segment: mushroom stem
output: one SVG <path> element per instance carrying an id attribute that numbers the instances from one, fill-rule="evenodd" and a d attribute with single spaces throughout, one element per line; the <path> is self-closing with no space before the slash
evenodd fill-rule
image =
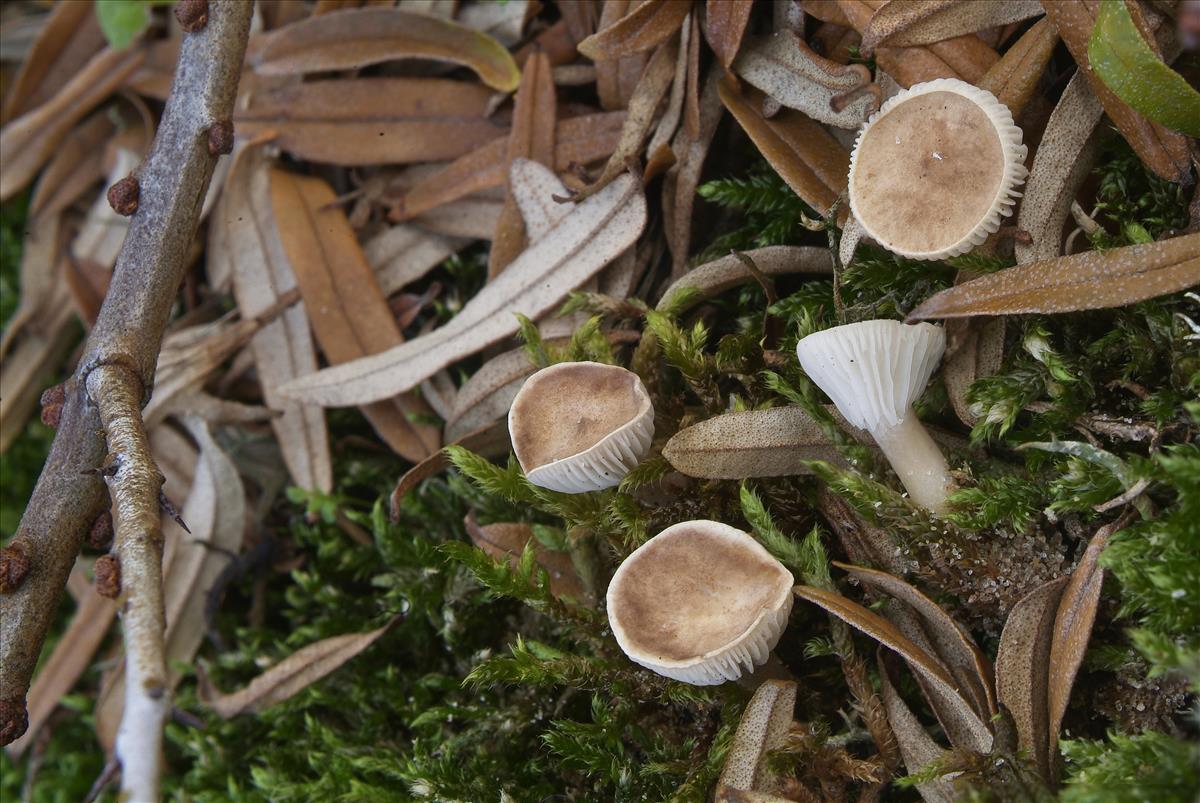
<path id="1" fill-rule="evenodd" d="M 938 516 L 945 511 L 948 495 L 956 489 L 956 484 L 950 475 L 947 460 L 911 408 L 895 426 L 881 425 L 871 433 L 908 492 L 913 502 Z"/>

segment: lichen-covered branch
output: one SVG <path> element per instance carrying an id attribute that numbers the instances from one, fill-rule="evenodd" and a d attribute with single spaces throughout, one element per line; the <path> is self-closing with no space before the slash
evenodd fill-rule
<path id="1" fill-rule="evenodd" d="M 173 86 L 149 157 L 137 174 L 139 193 L 138 206 L 115 267 L 112 283 L 74 376 L 65 385 L 65 401 L 55 442 L 14 538 L 29 566 L 20 584 L 0 596 L 0 743 L 6 744 L 22 735 L 27 723 L 25 695 L 46 634 L 84 536 L 105 507 L 104 486 L 98 476 L 82 473 L 99 467 L 107 451 L 96 392 L 122 383 L 140 406 L 149 397 L 162 336 L 186 263 L 187 251 L 195 235 L 201 207 L 220 149 L 212 147 L 209 130 L 230 120 L 246 44 L 253 3 L 232 0 L 207 4 L 206 25 L 185 35 Z M 120 366 L 122 380 L 97 379 L 95 388 L 88 376 L 101 366 Z M 126 587 L 141 580 L 126 577 Z"/>

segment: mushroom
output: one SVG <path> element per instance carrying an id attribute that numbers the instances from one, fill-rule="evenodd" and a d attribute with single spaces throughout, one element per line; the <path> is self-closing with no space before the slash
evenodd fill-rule
<path id="1" fill-rule="evenodd" d="M 648 450 L 654 433 L 653 406 L 648 392 L 637 375 L 621 367 L 586 361 L 559 363 L 537 371 L 526 380 L 514 399 L 508 415 L 509 432 L 518 461 L 531 484 L 566 493 L 581 493 L 616 486 L 640 461 Z"/>
<path id="2" fill-rule="evenodd" d="M 695 685 L 712 685 L 735 679 L 765 663 L 785 628 L 792 605 L 793 575 L 746 532 L 718 522 L 698 519 L 672 525 L 634 551 L 615 572 L 607 592 L 608 619 L 619 646 L 631 660 L 663 676 Z"/>
<path id="3" fill-rule="evenodd" d="M 874 320 L 835 327 L 806 336 L 797 345 L 797 356 L 806 374 L 826 393 L 849 423 L 871 433 L 915 503 L 937 514 L 944 510 L 948 494 L 956 488 L 945 458 L 915 414 L 911 406 L 925 388 L 945 349 L 945 334 L 940 327 L 926 323 L 908 325 L 892 320 Z"/>
<path id="4" fill-rule="evenodd" d="M 1024 163 L 1027 149 L 1009 110 L 990 93 L 958 79 L 942 79 L 916 84 L 892 97 L 870 118 L 858 135 L 851 158 L 848 185 L 851 210 L 866 234 L 891 251 L 910 258 L 930 260 L 963 254 L 981 243 L 999 228 L 1001 218 L 1009 216 L 1027 173 Z"/>

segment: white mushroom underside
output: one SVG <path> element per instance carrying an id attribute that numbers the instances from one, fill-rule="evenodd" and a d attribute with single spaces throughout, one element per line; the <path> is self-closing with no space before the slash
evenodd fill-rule
<path id="1" fill-rule="evenodd" d="M 616 486 L 640 461 L 650 447 L 654 432 L 653 410 L 646 412 L 583 452 L 531 469 L 525 475 L 533 485 L 565 493 L 583 493 Z"/>

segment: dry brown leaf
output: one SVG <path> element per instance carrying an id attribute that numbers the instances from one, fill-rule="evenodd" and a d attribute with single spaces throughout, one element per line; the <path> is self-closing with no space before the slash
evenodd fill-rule
<path id="1" fill-rule="evenodd" d="M 390 513 L 392 521 L 399 521 L 403 498 L 422 481 L 443 471 L 451 465 L 444 449 L 431 455 L 405 472 L 397 481 L 390 498 Z M 508 454 L 511 450 L 511 442 L 506 421 L 501 420 L 466 435 L 446 445 L 459 445 L 485 457 L 497 457 Z"/>
<path id="2" fill-rule="evenodd" d="M 688 476 L 715 479 L 738 479 L 806 474 L 812 473 L 807 461 L 819 460 L 846 465 L 839 452 L 820 427 L 801 407 L 782 407 L 772 409 L 724 413 L 680 430 L 664 446 L 662 454 L 676 470 Z"/>
<path id="3" fill-rule="evenodd" d="M 925 633 L 934 649 L 935 654 L 949 670 L 967 696 L 979 718 L 985 722 L 998 712 L 993 688 L 994 680 L 990 663 L 971 637 L 938 605 L 911 585 L 887 572 L 835 562 L 834 565 L 846 571 L 861 583 L 885 593 L 905 604 L 919 616 Z"/>
<path id="4" fill-rule="evenodd" d="M 1089 41 L 1096 21 L 1097 4 L 1080 2 L 1054 2 L 1045 4 L 1046 13 L 1079 66 L 1080 73 L 1086 75 L 1092 89 L 1108 116 L 1147 167 L 1166 180 L 1178 183 L 1190 183 L 1192 168 L 1187 136 L 1148 120 L 1117 97 L 1091 70 L 1088 54 Z M 1151 36 L 1150 47 L 1157 47 Z"/>
<path id="5" fill-rule="evenodd" d="M 896 738 L 906 768 L 911 776 L 930 764 L 945 757 L 947 752 L 935 742 L 895 689 L 895 660 L 880 646 L 877 655 L 880 672 L 882 699 L 887 712 L 888 721 Z M 925 803 L 955 803 L 959 798 L 951 781 L 945 778 L 938 778 L 916 785 Z"/>
<path id="6" fill-rule="evenodd" d="M 20 432 L 31 413 L 35 410 L 41 393 L 52 381 L 76 336 L 70 324 L 74 315 L 69 290 L 62 282 L 55 282 L 52 294 L 46 300 L 46 314 L 40 317 L 37 327 L 26 332 L 16 341 L 9 354 L 0 363 L 0 386 L 4 389 L 0 399 L 0 453 L 4 453 Z"/>
<path id="7" fill-rule="evenodd" d="M 549 233 L 534 242 L 499 276 L 479 291 L 448 324 L 407 344 L 293 381 L 283 391 L 293 397 L 328 406 L 353 404 L 385 398 L 410 389 L 439 370 L 518 331 L 517 311 L 534 319 L 556 307 L 567 293 L 590 278 L 637 240 L 646 222 L 646 203 L 637 179 L 624 175 L 597 194 L 575 206 Z M 518 171 L 524 163 L 518 160 L 513 169 Z"/>
<path id="8" fill-rule="evenodd" d="M 647 163 L 643 180 L 647 181 L 669 168 L 674 162 L 675 157 L 669 146 L 681 120 L 688 83 L 688 70 L 692 49 L 692 36 L 696 27 L 693 19 L 687 19 L 681 29 L 674 75 L 671 80 L 671 90 L 665 109 L 659 117 L 654 132 L 645 150 Z"/>
<path id="9" fill-rule="evenodd" d="M 525 158 L 553 168 L 555 159 L 555 126 L 557 115 L 556 93 L 547 56 L 539 51 L 526 61 L 514 103 L 512 128 L 507 143 L 505 173 L 509 175 L 514 159 Z M 496 225 L 488 260 L 488 276 L 494 277 L 519 255 L 527 243 L 525 225 L 509 190 Z"/>
<path id="10" fill-rule="evenodd" d="M 1063 227 L 1076 196 L 1087 178 L 1091 175 L 1098 148 L 1094 133 L 1103 113 L 1103 108 L 1091 89 L 1088 79 L 1078 71 L 1067 86 L 1050 116 L 1040 142 L 1035 152 L 1031 169 L 1025 185 L 1016 225 L 1030 234 L 1030 243 L 1016 242 L 1013 248 L 1019 265 L 1060 256 L 1063 237 Z"/>
<path id="11" fill-rule="evenodd" d="M 259 712 L 294 696 L 333 672 L 365 650 L 393 627 L 402 618 L 397 616 L 381 627 L 367 632 L 342 635 L 318 641 L 296 651 L 254 679 L 246 687 L 227 694 L 216 689 L 198 667 L 200 700 L 224 719 L 230 719 L 241 714 Z"/>
<path id="12" fill-rule="evenodd" d="M 773 792 L 775 777 L 768 764 L 768 754 L 782 746 L 792 724 L 797 694 L 797 683 L 785 680 L 766 680 L 757 689 L 744 711 L 725 758 L 725 762 L 715 792 L 716 800 L 744 800 L 737 792 Z"/>
<path id="13" fill-rule="evenodd" d="M 438 234 L 457 240 L 490 240 L 494 235 L 496 225 L 503 206 L 503 200 L 490 197 L 486 191 L 481 193 L 435 207 L 411 219 L 413 223 L 430 233 Z"/>
<path id="14" fill-rule="evenodd" d="M 1182 290 L 1200 282 L 1200 234 L 1191 234 L 1162 241 L 1045 260 L 992 273 L 940 292 L 924 302 L 907 317 L 908 321 L 976 315 L 999 315 L 1036 313 L 1049 314 L 1120 306 Z"/>
<path id="15" fill-rule="evenodd" d="M 73 205 L 88 190 L 104 178 L 104 146 L 116 132 L 112 117 L 105 109 L 93 114 L 66 135 L 58 149 L 42 171 L 30 201 L 29 216 L 31 220 L 43 215 L 54 215 Z"/>
<path id="16" fill-rule="evenodd" d="M 317 178 L 300 177 L 280 170 L 271 170 L 270 186 L 271 207 L 279 229 L 280 239 L 302 295 L 313 330 L 330 364 L 351 362 L 371 354 L 385 353 L 404 341 L 344 213 L 334 204 L 335 196 L 328 184 Z M 438 430 L 430 425 L 413 423 L 411 416 L 432 412 L 416 394 L 383 393 L 372 398 L 348 399 L 348 405 L 360 405 L 370 423 L 395 452 L 417 463 L 441 446 Z"/>
<path id="17" fill-rule="evenodd" d="M 268 75 L 291 74 L 360 68 L 385 61 L 409 58 L 431 59 L 465 66 L 476 72 L 485 84 L 505 93 L 517 87 L 520 76 L 516 65 L 506 48 L 490 36 L 451 21 L 395 8 L 365 8 L 340 12 L 320 18 L 309 18 L 286 26 L 263 37 L 250 61 L 256 71 Z"/>
<path id="18" fill-rule="evenodd" d="M 257 321 L 235 321 L 224 318 L 213 322 L 169 331 L 164 338 L 156 366 L 154 394 L 143 411 L 143 417 L 148 428 L 160 423 L 169 415 L 182 412 L 181 403 L 205 384 L 218 367 L 249 341 L 258 329 Z"/>
<path id="19" fill-rule="evenodd" d="M 396 224 L 381 232 L 363 244 L 364 255 L 374 271 L 382 293 L 386 298 L 422 277 L 446 259 L 466 246 L 468 241 L 462 238 L 438 235 L 411 224 Z"/>
<path id="20" fill-rule="evenodd" d="M 77 123 L 119 87 L 138 65 L 143 57 L 143 51 L 135 48 L 119 52 L 107 48 L 97 54 L 50 98 L 43 104 L 6 124 L 0 132 L 5 146 L 5 157 L 0 167 L 0 201 L 7 200 L 29 183 L 44 163 L 53 155 L 64 138 Z"/>
<path id="21" fill-rule="evenodd" d="M 599 25 L 600 17 L 599 0 L 578 0 L 577 2 L 565 3 L 559 8 L 563 21 L 573 43 L 578 44 L 596 31 Z"/>
<path id="22" fill-rule="evenodd" d="M 21 61 L 20 68 L 7 90 L 0 116 L 6 122 L 29 111 L 50 100 L 105 44 L 104 36 L 99 26 L 93 4 L 86 1 L 58 3 L 53 6 L 28 54 Z"/>
<path id="23" fill-rule="evenodd" d="M 441 171 L 418 182 L 406 190 L 389 216 L 395 222 L 411 219 L 439 206 L 490 188 L 502 186 L 508 178 L 505 170 L 507 141 L 500 138 L 456 160 Z M 609 112 L 560 120 L 555 131 L 555 170 L 567 170 L 573 163 L 586 164 L 610 155 L 616 146 L 625 112 Z"/>
<path id="24" fill-rule="evenodd" d="M 932 44 L 966 34 L 972 34 L 985 29 L 1014 23 L 1043 14 L 1042 4 L 1037 0 L 927 0 L 892 0 L 879 9 L 862 32 L 862 51 L 868 55 L 879 45 L 906 47 Z"/>
<path id="25" fill-rule="evenodd" d="M 70 246 L 71 257 L 77 262 L 89 263 L 105 274 L 111 274 L 130 225 L 130 217 L 117 214 L 102 192 L 94 200 L 81 227 Z M 108 169 L 107 182 L 109 186 L 134 172 L 142 162 L 144 151 L 136 151 L 123 147 L 117 147 L 112 165 Z"/>
<path id="26" fill-rule="evenodd" d="M 19 274 L 19 286 L 21 290 L 16 309 L 5 323 L 5 328 L 0 337 L 0 360 L 4 357 L 26 327 L 51 312 L 51 299 L 60 295 L 56 286 L 61 280 L 59 265 L 63 250 L 63 216 L 55 214 L 31 221 L 27 226 L 22 246 Z"/>
<path id="27" fill-rule="evenodd" d="M 1047 673 L 1055 615 L 1068 577 L 1061 577 L 1037 587 L 1016 603 L 1009 615 L 1002 632 L 996 660 L 997 689 L 999 701 L 1012 715 L 1018 733 L 1018 746 L 1034 763 L 1043 778 L 1049 779 L 1048 746 Z"/>
<path id="28" fill-rule="evenodd" d="M 954 319 L 946 322 L 945 331 L 954 351 L 948 350 L 944 360 L 942 374 L 951 403 L 960 420 L 969 426 L 973 426 L 978 418 L 967 401 L 966 393 L 977 379 L 995 375 L 1001 367 L 1006 326 L 1003 317 L 978 320 L 972 319 Z"/>
<path id="29" fill-rule="evenodd" d="M 216 260 L 228 261 L 235 299 L 243 319 L 254 319 L 276 306 L 284 295 L 297 290 L 296 280 L 284 252 L 270 202 L 270 164 L 258 147 L 249 146 L 237 159 L 212 219 L 209 247 L 210 272 Z M 300 302 L 261 326 L 250 343 L 267 407 L 281 414 L 270 422 L 293 482 L 304 489 L 328 491 L 332 488 L 332 470 L 328 436 L 323 409 L 281 398 L 276 389 L 289 379 L 317 370 L 317 360 L 305 308 Z"/>
<path id="30" fill-rule="evenodd" d="M 1045 71 L 1057 42 L 1057 33 L 1052 23 L 1047 19 L 1042 19 L 1027 31 L 977 83 L 980 88 L 990 92 L 1011 111 L 1014 118 L 1018 118 L 1032 96 Z M 1040 3 L 1034 2 L 1038 9 L 1041 14 Z"/>
<path id="31" fill-rule="evenodd" d="M 958 72 L 930 49 L 925 47 L 902 48 L 880 47 L 874 52 L 878 67 L 890 75 L 903 87 L 938 78 L 964 78 Z M 838 5 L 843 16 L 840 21 L 832 16 L 828 21 L 850 26 L 860 33 L 866 29 L 875 11 L 874 7 L 863 0 L 839 0 Z"/>
<path id="32" fill-rule="evenodd" d="M 659 311 L 669 309 L 678 314 L 731 288 L 756 281 L 754 276 L 741 258 L 730 254 L 695 267 L 666 289 L 656 307 Z M 743 252 L 743 256 L 748 257 L 762 273 L 768 276 L 777 276 L 797 273 L 830 274 L 834 271 L 829 249 L 810 246 L 767 246 Z"/>
<path id="33" fill-rule="evenodd" d="M 449 442 L 455 441 L 505 416 L 522 384 L 536 369 L 522 347 L 498 355 L 485 362 L 460 388 L 444 431 L 444 441 Z"/>
<path id="34" fill-rule="evenodd" d="M 693 210 L 702 169 L 723 111 L 718 93 L 719 71 L 711 68 L 702 91 L 694 99 L 692 94 L 699 82 L 699 67 L 695 55 L 698 49 L 699 36 L 697 24 L 694 20 L 690 37 L 692 52 L 689 57 L 688 77 L 689 87 L 684 108 L 684 124 L 676 134 L 671 146 L 677 161 L 667 172 L 663 186 L 662 201 L 667 230 L 667 243 L 672 255 L 672 276 L 678 278 L 685 272 L 690 251 Z"/>
<path id="35" fill-rule="evenodd" d="M 513 570 L 518 567 L 527 544 L 532 542 L 536 564 L 547 573 L 551 593 L 557 597 L 565 597 L 581 601 L 587 598 L 585 587 L 572 562 L 570 555 L 564 552 L 548 549 L 537 541 L 532 526 L 526 523 L 496 523 L 481 525 L 476 521 L 473 514 L 469 513 L 463 522 L 472 542 L 496 561 L 506 562 Z"/>
<path id="36" fill-rule="evenodd" d="M 704 27 L 705 37 L 716 54 L 720 63 L 728 70 L 737 56 L 753 7 L 752 0 L 707 0 L 705 8 L 705 20 Z"/>
<path id="37" fill-rule="evenodd" d="M 506 134 L 506 129 L 487 115 L 492 92 L 480 84 L 433 78 L 357 78 L 293 84 L 254 96 L 250 107 L 234 115 L 238 135 L 253 138 L 275 132 L 275 144 L 302 159 L 349 166 L 452 160 Z"/>
<path id="38" fill-rule="evenodd" d="M 664 41 L 676 33 L 691 10 L 691 0 L 646 0 L 614 23 L 604 27 L 578 44 L 579 53 L 596 62 L 613 60 L 647 51 Z"/>
<path id="39" fill-rule="evenodd" d="M 768 37 L 755 38 L 749 41 L 735 63 L 734 70 L 745 82 L 767 94 L 772 99 L 817 121 L 842 128 L 857 129 L 880 105 L 881 91 L 878 85 L 872 83 L 870 71 L 862 64 L 842 65 L 821 56 L 811 49 L 801 36 L 784 31 Z"/>
<path id="40" fill-rule="evenodd" d="M 849 152 L 818 123 L 799 112 L 787 109 L 767 120 L 760 112 L 761 100 L 758 93 L 743 95 L 730 79 L 720 82 L 720 96 L 723 103 L 750 137 L 760 152 L 794 192 L 806 203 L 824 216 L 846 188 L 849 165 Z M 838 219 L 844 221 L 848 208 L 844 205 Z"/>

